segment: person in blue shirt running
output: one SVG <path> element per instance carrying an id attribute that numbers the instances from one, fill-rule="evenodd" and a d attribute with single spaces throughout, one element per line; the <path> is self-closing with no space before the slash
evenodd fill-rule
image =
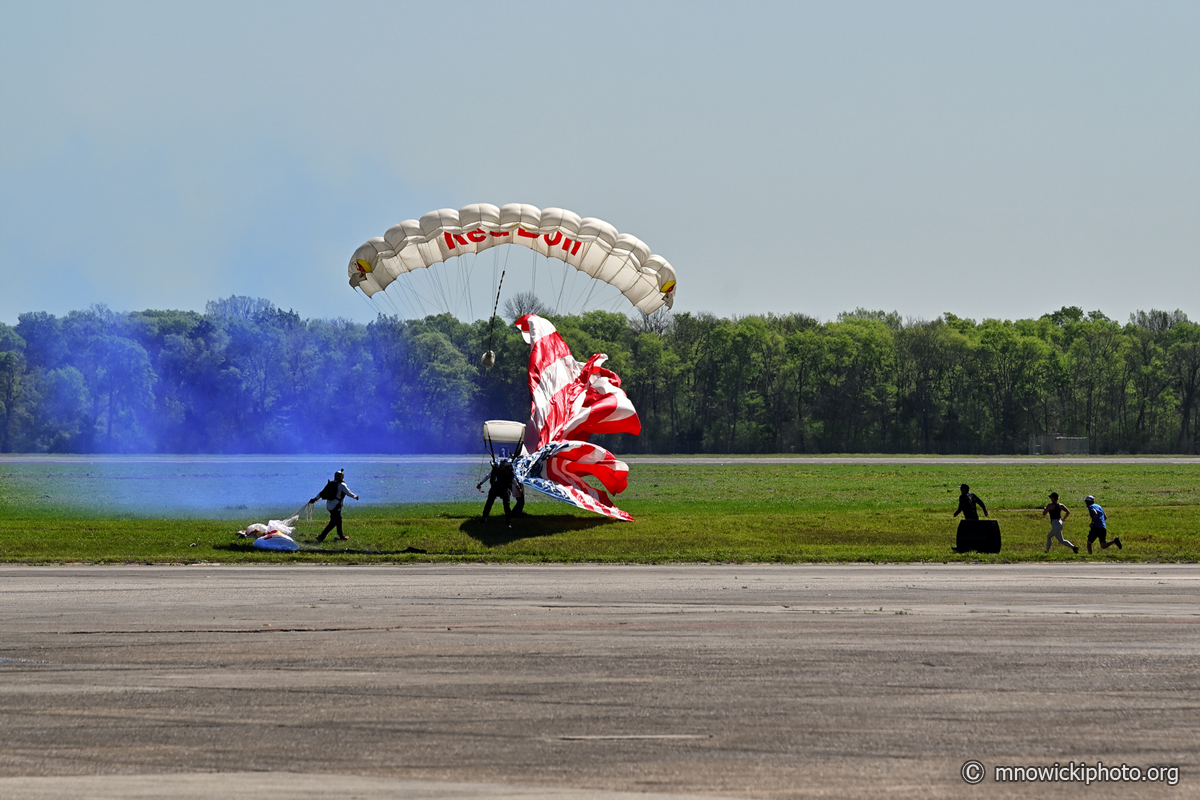
<path id="1" fill-rule="evenodd" d="M 1111 542 L 1107 541 L 1106 515 L 1102 507 L 1095 502 L 1094 496 L 1088 495 L 1083 499 L 1087 506 L 1091 522 L 1089 531 L 1087 548 L 1090 555 L 1093 551 L 1092 545 L 1094 541 L 1099 540 L 1101 549 L 1106 549 L 1115 544 L 1119 550 L 1124 548 L 1119 537 L 1115 537 Z"/>

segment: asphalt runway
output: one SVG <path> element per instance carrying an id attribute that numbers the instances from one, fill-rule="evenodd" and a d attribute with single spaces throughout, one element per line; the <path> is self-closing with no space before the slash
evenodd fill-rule
<path id="1" fill-rule="evenodd" d="M 789 798 L 1200 797 L 1200 565 L 1078 563 L 1048 565 L 374 566 L 0 567 L 0 798 L 557 798 L 606 800 L 673 797 Z M 1079 765 L 1050 783 L 995 781 L 996 767 L 1052 765 Z M 1097 762 L 1157 776 L 1156 781 L 1083 780 Z M 962 766 L 973 759 L 983 764 L 983 783 L 965 783 Z"/>

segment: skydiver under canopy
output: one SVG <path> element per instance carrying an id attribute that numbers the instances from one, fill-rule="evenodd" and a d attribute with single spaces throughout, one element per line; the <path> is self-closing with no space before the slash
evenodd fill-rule
<path id="1" fill-rule="evenodd" d="M 497 498 L 501 499 L 503 505 L 506 527 L 511 528 L 510 518 L 514 513 L 510 506 L 510 495 L 515 479 L 512 462 L 508 459 L 504 458 L 493 462 L 490 473 L 487 479 L 490 485 L 488 495 L 482 515 L 482 519 L 486 522 L 494 502 Z M 520 514 L 524 504 L 524 494 L 522 490 L 518 499 L 517 508 L 515 513 Z M 483 480 L 477 484 L 477 490 L 482 491 Z"/>

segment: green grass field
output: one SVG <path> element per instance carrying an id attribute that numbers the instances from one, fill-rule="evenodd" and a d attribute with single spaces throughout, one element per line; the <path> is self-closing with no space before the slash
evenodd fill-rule
<path id="1" fill-rule="evenodd" d="M 297 553 L 260 552 L 235 535 L 240 526 L 265 519 L 156 519 L 97 512 L 65 502 L 44 503 L 27 485 L 12 481 L 0 488 L 0 561 L 10 563 L 220 563 L 525 562 L 688 562 L 1137 561 L 1196 561 L 1200 553 L 1200 465 L 1114 464 L 1097 459 L 1082 465 L 1039 461 L 1024 465 L 881 465 L 877 466 L 740 464 L 728 466 L 634 464 L 629 488 L 617 503 L 639 519 L 635 524 L 615 522 L 549 500 L 532 498 L 525 515 L 506 530 L 499 515 L 487 524 L 480 521 L 481 503 L 346 506 L 345 520 L 350 542 L 313 543 L 328 516 L 320 509 L 296 531 L 304 549 Z M 1001 524 L 1004 545 L 1001 555 L 953 554 L 958 484 L 966 480 Z M 1093 493 L 1108 513 L 1110 534 L 1120 536 L 1125 546 L 1086 556 L 1087 514 L 1081 499 Z M 1043 553 L 1048 523 L 1039 512 L 1053 489 L 1072 510 L 1064 535 L 1082 548 L 1078 557 L 1056 543 L 1048 556 Z"/>

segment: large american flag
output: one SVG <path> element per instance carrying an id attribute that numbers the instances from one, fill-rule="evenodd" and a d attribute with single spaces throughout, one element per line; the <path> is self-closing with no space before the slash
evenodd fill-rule
<path id="1" fill-rule="evenodd" d="M 609 433 L 641 433 L 640 420 L 633 405 L 621 387 L 621 380 L 615 373 L 601 366 L 607 361 L 607 354 L 595 354 L 585 363 L 577 362 L 552 323 L 532 313 L 518 319 L 515 324 L 522 332 L 525 341 L 531 344 L 528 377 L 531 394 L 531 423 L 526 430 L 526 448 L 530 453 L 548 442 L 568 439 L 585 440 L 592 434 Z"/>
<path id="2" fill-rule="evenodd" d="M 576 441 L 563 441 L 549 443 L 530 455 L 514 460 L 514 474 L 519 482 L 558 500 L 610 517 L 627 521 L 635 520 L 631 515 L 615 506 L 607 493 L 588 484 L 584 479 L 587 475 L 595 476 L 608 491 L 618 493 L 626 487 L 628 466 L 604 448 L 588 442 Z"/>
<path id="3" fill-rule="evenodd" d="M 626 489 L 628 467 L 604 448 L 586 441 L 590 435 L 605 433 L 640 433 L 640 421 L 616 374 L 603 366 L 608 356 L 596 353 L 585 363 L 577 362 L 552 322 L 532 314 L 521 317 L 515 323 L 530 346 L 529 383 L 531 394 L 531 418 L 526 427 L 526 450 L 532 454 L 514 463 L 514 470 L 521 483 L 563 501 L 614 518 L 632 521 L 633 517 L 613 505 L 607 493 L 590 486 L 583 478 L 591 474 L 613 495 Z"/>

